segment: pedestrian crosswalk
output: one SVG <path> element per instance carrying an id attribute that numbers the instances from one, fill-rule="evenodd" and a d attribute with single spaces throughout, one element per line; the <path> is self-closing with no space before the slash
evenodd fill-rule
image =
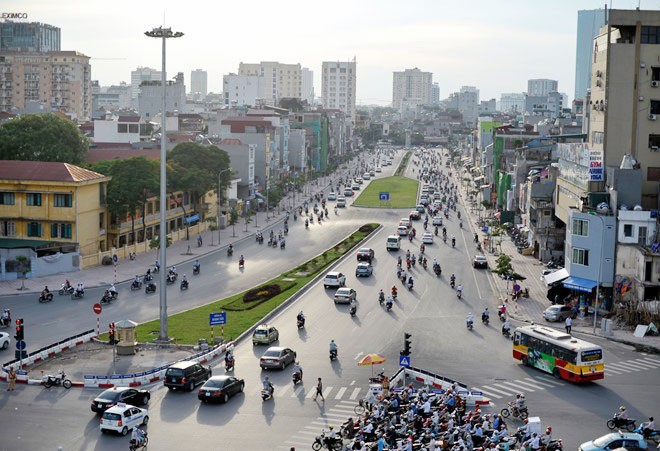
<path id="1" fill-rule="evenodd" d="M 368 389 L 351 384 L 351 386 L 345 386 L 336 388 L 331 386 L 324 387 L 323 396 L 326 400 L 347 400 L 354 404 L 360 399 L 359 396 L 362 392 L 366 396 Z M 315 396 L 316 392 L 315 386 L 308 386 L 287 384 L 282 386 L 275 386 L 274 398 L 288 398 L 311 399 Z"/>
<path id="2" fill-rule="evenodd" d="M 619 375 L 633 373 L 648 370 L 655 370 L 660 368 L 660 360 L 652 357 L 643 357 L 641 358 L 631 359 L 623 361 L 613 362 L 606 361 L 605 366 L 605 375 Z"/>
<path id="3" fill-rule="evenodd" d="M 533 377 L 523 378 L 509 381 L 499 380 L 488 385 L 484 385 L 477 387 L 473 387 L 472 391 L 480 391 L 486 396 L 495 399 L 510 398 L 514 397 L 516 393 L 525 392 L 534 392 L 563 386 L 567 383 L 552 378 L 548 376 L 535 376 Z"/>

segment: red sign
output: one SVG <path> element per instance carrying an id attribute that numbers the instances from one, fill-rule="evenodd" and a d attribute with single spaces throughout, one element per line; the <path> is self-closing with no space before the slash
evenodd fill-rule
<path id="1" fill-rule="evenodd" d="M 102 306 L 98 303 L 97 303 L 93 305 L 93 310 L 95 314 L 100 315 L 102 311 Z"/>

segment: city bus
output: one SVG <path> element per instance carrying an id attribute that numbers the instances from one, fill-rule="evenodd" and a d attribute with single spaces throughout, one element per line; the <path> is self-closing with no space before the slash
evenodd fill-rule
<path id="1" fill-rule="evenodd" d="M 535 325 L 521 326 L 515 330 L 513 344 L 513 357 L 527 366 L 533 367 L 551 374 L 558 378 L 574 382 L 585 382 L 598 380 L 604 378 L 604 364 L 603 351 L 601 347 L 577 338 L 556 329 Z"/>

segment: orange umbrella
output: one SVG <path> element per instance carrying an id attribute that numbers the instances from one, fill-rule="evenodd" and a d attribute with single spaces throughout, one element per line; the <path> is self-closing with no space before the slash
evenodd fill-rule
<path id="1" fill-rule="evenodd" d="M 372 353 L 374 354 L 367 354 L 358 362 L 358 366 L 371 366 L 372 370 L 372 378 L 373 376 L 373 365 L 383 364 L 386 361 L 385 357 L 379 354 Z"/>

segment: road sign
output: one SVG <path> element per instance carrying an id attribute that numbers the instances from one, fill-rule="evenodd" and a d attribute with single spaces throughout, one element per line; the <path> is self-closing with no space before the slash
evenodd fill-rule
<path id="1" fill-rule="evenodd" d="M 489 228 L 487 227 L 489 226 L 484 226 L 483 228 L 483 232 L 486 233 L 488 233 Z"/>
<path id="2" fill-rule="evenodd" d="M 24 350 L 26 347 L 26 342 L 23 340 L 21 340 L 16 342 L 16 349 L 19 350 Z"/>
<path id="3" fill-rule="evenodd" d="M 93 310 L 95 314 L 100 315 L 102 311 L 102 307 L 101 304 L 97 303 L 96 302 L 93 306 Z"/>
<path id="4" fill-rule="evenodd" d="M 115 264 L 117 264 L 118 260 L 118 258 L 116 254 L 114 254 L 112 258 L 113 258 L 114 265 Z"/>
<path id="5" fill-rule="evenodd" d="M 246 200 L 246 206 L 249 207 L 250 205 L 250 200 Z"/>
<path id="6" fill-rule="evenodd" d="M 400 355 L 399 361 L 399 365 L 402 367 L 410 367 L 411 364 L 409 355 L 407 356 Z"/>
<path id="7" fill-rule="evenodd" d="M 210 326 L 221 325 L 225 325 L 226 323 L 226 312 L 220 312 L 216 313 L 211 313 L 210 316 Z"/>
<path id="8" fill-rule="evenodd" d="M 390 193 L 388 192 L 380 192 L 379 195 L 379 200 L 382 201 L 389 201 L 390 197 Z"/>

